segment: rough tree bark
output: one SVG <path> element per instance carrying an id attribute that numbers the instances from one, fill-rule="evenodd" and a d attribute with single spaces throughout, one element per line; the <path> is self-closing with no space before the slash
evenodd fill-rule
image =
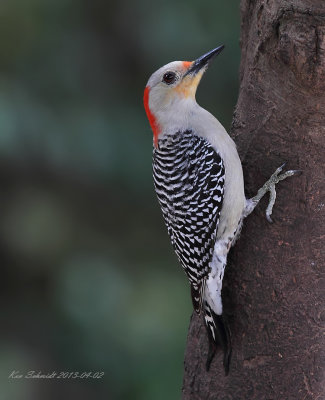
<path id="1" fill-rule="evenodd" d="M 232 135 L 235 139 L 243 162 L 247 194 L 250 198 L 280 164 L 286 161 L 288 168 L 304 170 L 302 176 L 290 178 L 277 186 L 278 195 L 273 214 L 275 224 L 269 225 L 264 216 L 266 198 L 245 222 L 241 237 L 232 252 L 227 266 L 223 292 L 225 313 L 228 317 L 232 334 L 233 353 L 229 376 L 225 378 L 222 366 L 222 352 L 215 358 L 209 372 L 204 371 L 208 347 L 206 333 L 201 318 L 193 315 L 190 326 L 185 361 L 183 400 L 262 399 L 325 399 L 324 323 L 325 319 L 324 240 L 325 146 L 325 0 L 241 0 L 241 43 L 240 90 L 232 127 Z"/>

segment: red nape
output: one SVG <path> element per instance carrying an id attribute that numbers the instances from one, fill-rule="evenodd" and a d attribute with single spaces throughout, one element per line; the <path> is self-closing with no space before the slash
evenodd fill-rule
<path id="1" fill-rule="evenodd" d="M 158 147 L 158 138 L 160 131 L 160 129 L 157 123 L 156 118 L 152 113 L 149 107 L 149 94 L 150 88 L 147 86 L 144 91 L 144 96 L 143 100 L 144 102 L 144 106 L 149 122 L 153 132 L 154 138 L 154 143 L 155 147 Z"/>

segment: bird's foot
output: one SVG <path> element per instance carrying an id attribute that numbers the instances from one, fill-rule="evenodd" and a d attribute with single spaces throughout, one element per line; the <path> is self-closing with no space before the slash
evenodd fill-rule
<path id="1" fill-rule="evenodd" d="M 289 170 L 281 174 L 285 165 L 285 163 L 278 168 L 271 176 L 267 182 L 259 189 L 256 195 L 247 201 L 247 203 L 244 214 L 244 217 L 248 216 L 254 209 L 259 202 L 264 196 L 268 192 L 270 192 L 270 196 L 268 205 L 266 209 L 266 219 L 271 223 L 273 222 L 271 218 L 273 208 L 276 198 L 276 194 L 275 185 L 279 182 L 291 176 L 297 175 L 301 173 L 301 170 Z"/>

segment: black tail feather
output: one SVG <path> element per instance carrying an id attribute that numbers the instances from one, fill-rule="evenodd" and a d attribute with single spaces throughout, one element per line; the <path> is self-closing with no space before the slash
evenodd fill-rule
<path id="1" fill-rule="evenodd" d="M 226 376 L 228 376 L 231 357 L 232 348 L 231 347 L 231 342 L 230 331 L 227 322 L 223 316 L 215 314 L 206 301 L 205 304 L 205 323 L 207 328 L 209 340 L 209 350 L 206 365 L 207 372 L 209 370 L 210 366 L 215 354 L 218 347 L 221 347 L 224 353 L 223 364 Z"/>
<path id="2" fill-rule="evenodd" d="M 212 361 L 215 355 L 216 351 L 216 347 L 214 341 L 210 339 L 210 335 L 208 335 L 209 337 L 209 347 L 208 354 L 206 362 L 206 371 L 209 371 L 211 364 Z"/>

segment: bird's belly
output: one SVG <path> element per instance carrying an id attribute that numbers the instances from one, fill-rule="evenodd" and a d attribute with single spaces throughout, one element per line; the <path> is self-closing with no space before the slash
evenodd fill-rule
<path id="1" fill-rule="evenodd" d="M 241 164 L 237 170 L 232 169 L 230 173 L 228 168 L 228 177 L 226 167 L 226 175 L 223 205 L 221 212 L 217 234 L 217 240 L 224 240 L 228 242 L 233 239 L 241 225 L 242 217 L 246 202 L 244 191 L 244 185 Z"/>

